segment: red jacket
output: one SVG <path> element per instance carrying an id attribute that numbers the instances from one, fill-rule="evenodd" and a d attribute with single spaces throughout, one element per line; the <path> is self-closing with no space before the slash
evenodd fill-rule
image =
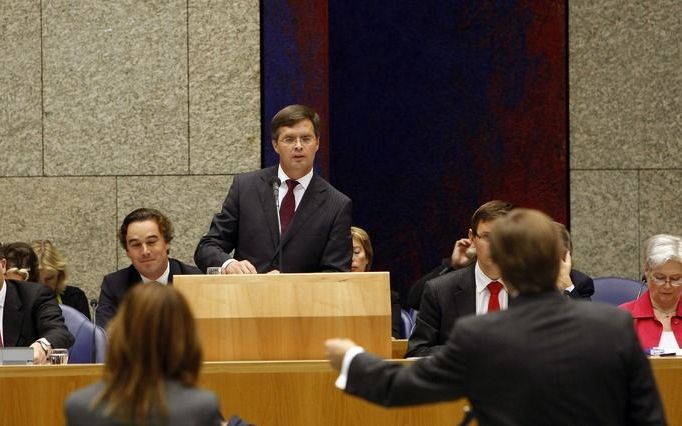
<path id="1" fill-rule="evenodd" d="M 649 291 L 645 291 L 638 299 L 621 305 L 619 307 L 630 312 L 633 318 L 635 330 L 639 338 L 642 348 L 647 349 L 658 346 L 663 329 L 662 325 L 655 317 L 649 293 Z M 677 311 L 671 319 L 671 327 L 679 346 L 682 347 L 682 298 L 677 307 Z"/>

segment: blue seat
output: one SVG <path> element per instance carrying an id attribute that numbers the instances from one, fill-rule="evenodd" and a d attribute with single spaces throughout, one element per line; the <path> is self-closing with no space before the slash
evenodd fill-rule
<path id="1" fill-rule="evenodd" d="M 403 328 L 402 330 L 402 338 L 409 339 L 410 335 L 411 335 L 416 323 L 415 320 L 417 311 L 411 309 L 408 311 L 401 309 L 401 316 Z"/>
<path id="2" fill-rule="evenodd" d="M 592 300 L 602 302 L 616 306 L 633 300 L 646 290 L 646 285 L 642 282 L 624 278 L 616 277 L 601 277 L 593 279 L 595 291 Z"/>
<path id="3" fill-rule="evenodd" d="M 69 306 L 63 305 L 59 305 L 62 311 L 65 320 L 66 326 L 76 340 L 73 345 L 69 350 L 69 364 L 88 363 L 103 363 L 105 358 L 107 345 L 107 336 L 105 331 L 100 327 L 93 324 L 87 317 L 77 310 Z"/>

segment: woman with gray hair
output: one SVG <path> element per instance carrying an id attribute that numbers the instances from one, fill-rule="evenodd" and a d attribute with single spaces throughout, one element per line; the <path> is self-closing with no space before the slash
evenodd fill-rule
<path id="1" fill-rule="evenodd" d="M 680 347 L 682 343 L 682 307 L 680 303 L 680 297 L 682 293 L 682 239 L 676 235 L 658 234 L 647 240 L 644 260 L 645 276 L 648 289 L 637 299 L 619 306 L 632 314 L 636 331 L 643 349 L 660 348 L 666 352 L 682 354 Z"/>

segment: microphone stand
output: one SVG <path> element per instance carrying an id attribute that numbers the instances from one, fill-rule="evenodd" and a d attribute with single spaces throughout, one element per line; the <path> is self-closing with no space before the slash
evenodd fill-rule
<path id="1" fill-rule="evenodd" d="M 98 303 L 97 299 L 92 298 L 89 303 L 92 308 L 92 317 L 93 331 L 92 335 L 91 358 L 91 362 L 95 364 L 97 360 L 96 339 L 97 326 L 96 323 L 96 318 Z"/>
<path id="2" fill-rule="evenodd" d="M 279 236 L 279 240 L 277 249 L 278 261 L 278 267 L 280 272 L 283 272 L 282 257 L 282 239 L 281 224 L 280 211 L 279 188 L 281 184 L 281 180 L 275 175 L 270 181 L 272 186 L 274 198 L 276 206 L 276 213 L 278 224 Z"/>

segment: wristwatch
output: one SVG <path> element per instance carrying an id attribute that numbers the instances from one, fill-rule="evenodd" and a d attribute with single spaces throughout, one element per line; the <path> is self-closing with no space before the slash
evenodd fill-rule
<path id="1" fill-rule="evenodd" d="M 46 356 L 51 348 L 51 345 L 43 338 L 39 339 L 37 341 L 40 345 L 44 351 Z"/>

